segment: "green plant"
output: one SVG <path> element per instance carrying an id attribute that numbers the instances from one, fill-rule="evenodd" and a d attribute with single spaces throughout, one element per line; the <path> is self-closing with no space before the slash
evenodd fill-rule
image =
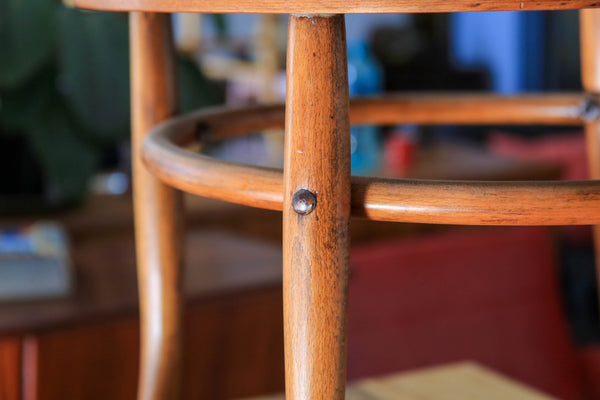
<path id="1" fill-rule="evenodd" d="M 39 165 L 50 198 L 56 202 L 72 202 L 81 199 L 86 190 L 90 176 L 96 171 L 101 153 L 109 146 L 128 137 L 129 131 L 129 93 L 128 24 L 126 15 L 102 12 L 88 12 L 67 8 L 56 0 L 1 0 L 0 6 L 0 138 L 22 137 Z M 192 61 L 180 55 L 178 62 L 181 102 L 184 111 L 220 102 L 220 98 Z M 15 179 L 14 171 L 0 171 L 0 180 Z"/>

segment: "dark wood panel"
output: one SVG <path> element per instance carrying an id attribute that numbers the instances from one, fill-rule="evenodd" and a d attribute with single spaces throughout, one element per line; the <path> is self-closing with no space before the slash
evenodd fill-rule
<path id="1" fill-rule="evenodd" d="M 184 363 L 184 398 L 189 400 L 206 399 L 232 399 L 282 391 L 284 387 L 283 328 L 281 287 L 277 287 L 248 293 L 242 297 L 217 299 L 209 303 L 197 303 L 191 310 L 191 317 L 186 320 Z"/>
<path id="2" fill-rule="evenodd" d="M 134 399 L 136 394 L 139 347 L 139 332 L 136 320 L 124 320 L 100 325 L 96 324 L 83 328 L 55 332 L 39 335 L 36 339 L 37 354 L 31 356 L 28 360 L 36 370 L 32 375 L 36 381 L 28 382 L 29 386 L 37 388 L 36 395 L 26 400 L 56 400 L 63 399 L 110 400 Z"/>
<path id="3" fill-rule="evenodd" d="M 8 338 L 0 340 L 0 400 L 20 400 L 21 396 L 22 372 L 21 343 L 20 339 L 14 338 Z"/>
<path id="4" fill-rule="evenodd" d="M 230 399 L 283 391 L 283 330 L 281 288 L 277 286 L 269 289 L 251 291 L 234 296 L 225 296 L 195 303 L 188 307 L 185 320 L 184 343 L 185 352 L 183 356 L 184 368 L 183 385 L 184 399 Z M 125 319 L 114 322 L 92 324 L 84 328 L 59 330 L 40 334 L 35 339 L 36 354 L 29 358 L 32 379 L 27 383 L 35 389 L 28 400 L 62 400 L 66 399 L 105 400 L 130 400 L 135 398 L 137 382 L 139 350 L 139 336 L 138 321 L 134 319 Z"/>

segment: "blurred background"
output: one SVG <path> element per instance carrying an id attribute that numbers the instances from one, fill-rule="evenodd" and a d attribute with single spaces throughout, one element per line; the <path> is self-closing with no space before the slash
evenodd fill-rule
<path id="1" fill-rule="evenodd" d="M 78 11 L 54 0 L 0 0 L 0 399 L 134 399 L 138 359 L 137 295 L 131 202 L 128 25 L 127 14 Z M 465 359 L 474 360 L 557 397 L 568 399 L 600 399 L 600 332 L 591 227 L 485 228 L 397 224 L 352 220 L 348 380 Z M 279 392 L 283 389 L 283 349 L 281 303 L 281 215 L 187 195 L 185 373 L 185 399 L 228 399 Z M 350 96 L 370 96 L 388 92 L 435 91 L 493 92 L 506 95 L 530 92 L 580 92 L 579 27 L 577 11 L 409 15 L 405 14 L 353 15 L 346 16 Z M 357 126 L 352 128 L 352 174 L 405 178 L 499 180 L 588 179 L 583 130 L 559 126 Z M 287 16 L 238 14 L 226 15 L 173 14 L 181 112 L 215 106 L 284 102 Z M 283 133 L 269 130 L 219 143 L 205 150 L 218 158 L 281 168 L 283 161 Z"/>

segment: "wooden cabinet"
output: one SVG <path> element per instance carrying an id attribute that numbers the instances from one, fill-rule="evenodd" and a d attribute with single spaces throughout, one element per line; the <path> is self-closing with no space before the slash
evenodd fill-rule
<path id="1" fill-rule="evenodd" d="M 0 340 L 0 400 L 16 400 L 21 399 L 21 369 L 22 362 L 21 339 L 8 337 Z"/>
<path id="2" fill-rule="evenodd" d="M 219 296 L 192 303 L 186 315 L 184 352 L 184 399 L 226 399 L 277 392 L 283 390 L 283 348 L 280 286 L 255 290 L 230 296 Z M 98 321 L 77 326 L 39 332 L 16 339 L 4 339 L 0 344 L 1 381 L 0 400 L 20 400 L 20 385 L 24 388 L 24 399 L 35 400 L 83 399 L 90 400 L 130 400 L 135 398 L 139 355 L 139 331 L 137 319 L 125 317 L 107 321 Z"/>
<path id="3" fill-rule="evenodd" d="M 134 248 L 129 200 L 95 199 L 85 209 L 58 216 L 72 238 L 72 257 L 76 282 L 74 294 L 64 299 L 0 304 L 0 400 L 38 400 L 93 399 L 130 400 L 135 398 L 138 376 L 139 350 L 139 328 Z M 250 240 L 213 228 L 212 219 L 222 219 L 220 205 L 212 204 L 208 213 L 190 214 L 190 226 L 205 225 L 210 230 L 190 229 L 187 241 L 187 255 L 184 285 L 187 298 L 184 337 L 184 399 L 223 399 L 277 392 L 283 390 L 283 334 L 281 286 L 281 247 L 266 240 Z M 256 224 L 256 218 L 246 219 L 241 217 L 230 220 L 234 225 Z M 278 235 L 281 226 L 275 222 L 274 236 Z M 263 220 L 277 214 L 258 214 Z"/>

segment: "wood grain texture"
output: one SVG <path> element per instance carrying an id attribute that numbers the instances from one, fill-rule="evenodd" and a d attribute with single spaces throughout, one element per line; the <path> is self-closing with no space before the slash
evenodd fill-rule
<path id="1" fill-rule="evenodd" d="M 347 391 L 346 400 L 478 400 L 482 399 L 497 400 L 511 399 L 516 400 L 557 400 L 550 396 L 497 373 L 473 362 L 460 362 L 454 364 L 432 367 L 393 375 L 362 380 L 350 386 Z M 283 400 L 283 396 L 267 396 L 248 400 Z"/>
<path id="2" fill-rule="evenodd" d="M 349 270 L 350 169 L 350 135 L 345 28 L 343 15 L 329 16 L 291 16 L 289 20 L 287 65 L 286 136 L 284 169 L 283 216 L 283 280 L 286 393 L 287 400 L 306 400 L 315 399 L 340 400 L 344 398 L 346 370 L 348 274 Z M 300 189 L 310 190 L 317 197 L 316 208 L 309 215 L 299 215 L 292 209 L 292 196 Z"/>
<path id="3" fill-rule="evenodd" d="M 374 220 L 385 221 L 476 225 L 560 225 L 600 223 L 600 181 L 483 182 L 471 181 L 441 181 L 352 177 L 352 215 Z M 218 199 L 268 209 L 281 210 L 284 199 L 283 172 L 274 169 L 231 163 L 192 153 L 177 146 L 167 138 L 153 134 L 146 143 L 144 157 L 150 171 L 166 183 L 187 192 Z M 548 204 L 552 204 L 552 213 L 548 212 Z"/>
<path id="4" fill-rule="evenodd" d="M 389 221 L 473 225 L 562 225 L 593 224 L 600 220 L 600 181 L 480 182 L 409 180 L 391 180 L 372 178 L 354 177 L 352 194 L 353 215 L 361 216 L 382 221 Z"/>
<path id="5" fill-rule="evenodd" d="M 279 281 L 271 286 L 256 290 L 244 290 L 196 303 L 187 309 L 184 363 L 183 398 L 187 400 L 209 399 L 214 400 L 234 399 L 267 393 L 276 393 L 284 390 L 283 320 L 281 282 Z"/>
<path id="6" fill-rule="evenodd" d="M 599 117 L 590 112 L 590 106 L 594 106 L 594 97 L 583 94 L 532 94 L 520 96 L 502 96 L 486 94 L 466 94 L 452 93 L 414 94 L 389 94 L 377 97 L 352 98 L 350 102 L 350 119 L 353 124 L 377 124 L 470 125 L 495 124 L 581 125 Z M 199 111 L 174 118 L 156 127 L 149 136 L 167 136 L 177 143 L 183 144 L 199 139 L 205 141 L 213 141 L 259 130 L 284 128 L 284 105 L 261 105 L 238 108 L 220 107 Z"/>
<path id="7" fill-rule="evenodd" d="M 158 180 L 146 170 L 141 160 L 140 151 L 143 139 L 150 128 L 174 114 L 176 106 L 176 92 L 173 44 L 170 15 L 165 14 L 131 13 L 130 18 L 130 35 L 132 102 L 132 157 L 135 224 L 141 318 L 141 365 L 138 396 L 138 400 L 155 400 L 176 399 L 180 396 L 181 354 L 181 268 L 182 200 L 181 194 Z"/>
<path id="8" fill-rule="evenodd" d="M 28 383 L 34 393 L 26 400 L 43 400 L 76 399 L 97 400 L 112 399 L 116 400 L 135 399 L 139 357 L 139 336 L 138 321 L 131 319 L 118 319 L 107 323 L 94 323 L 79 328 L 53 331 L 39 334 L 29 339 L 30 354 L 27 367 L 31 372 L 31 378 Z"/>
<path id="9" fill-rule="evenodd" d="M 22 384 L 22 351 L 21 340 L 18 338 L 4 338 L 0 340 L 0 400 L 22 400 L 21 390 Z"/>
<path id="10" fill-rule="evenodd" d="M 149 169 L 167 183 L 182 190 L 227 201 L 264 208 L 281 210 L 281 174 L 275 170 L 267 168 L 251 168 L 233 163 L 217 161 L 211 158 L 195 154 L 178 147 L 197 140 L 212 141 L 257 130 L 284 127 L 284 107 L 277 106 L 253 106 L 236 109 L 217 108 L 171 119 L 153 129 L 144 142 L 142 156 Z M 352 121 L 358 124 L 371 123 L 387 124 L 406 123 L 439 124 L 462 123 L 566 124 L 580 124 L 590 116 L 586 112 L 591 100 L 581 95 L 570 95 L 503 97 L 484 95 L 446 95 L 441 96 L 423 95 L 392 95 L 382 98 L 356 99 L 351 102 L 350 115 Z"/>
<path id="11" fill-rule="evenodd" d="M 75 5 L 83 8 L 119 11 L 183 12 L 224 13 L 290 13 L 303 14 L 364 13 L 414 13 L 437 12 L 530 10 L 550 10 L 592 8 L 600 6 L 599 2 L 592 0 L 456 0 L 451 1 L 443 0 L 434 0 L 425 2 L 420 0 L 296 0 L 292 1 L 272 0 L 241 0 L 237 1 L 227 0 L 75 0 Z"/>
<path id="12" fill-rule="evenodd" d="M 599 217 L 591 215 L 597 210 L 598 182 L 545 183 L 437 182 L 354 178 L 352 202 L 353 214 L 375 220 L 413 222 L 501 225 L 558 224 L 591 224 Z M 253 130 L 284 126 L 281 106 L 263 106 L 231 110 L 215 109 L 173 119 L 155 128 L 144 141 L 143 158 L 150 171 L 168 184 L 188 192 L 227 201 L 281 211 L 283 198 L 282 175 L 278 170 L 221 161 L 191 152 L 179 147 L 198 139 L 211 141 Z M 350 114 L 357 123 L 387 123 L 403 121 L 426 123 L 482 123 L 537 123 L 545 121 L 593 124 L 597 118 L 593 110 L 597 107 L 594 99 L 583 95 L 531 96 L 505 98 L 494 96 L 392 96 L 381 99 L 358 99 L 352 103 Z M 556 212 L 550 215 L 544 210 L 552 199 Z M 435 195 L 436 189 L 442 189 L 443 196 Z M 399 194 L 399 198 L 393 198 L 392 193 Z M 423 196 L 419 196 L 419 190 L 423 190 Z"/>
<path id="13" fill-rule="evenodd" d="M 442 93 L 432 94 L 390 94 L 373 98 L 356 98 L 351 101 L 350 117 L 353 124 L 373 123 L 386 124 L 408 123 L 428 125 L 447 124 L 465 125 L 476 124 L 504 124 L 579 125 L 590 116 L 585 112 L 589 99 L 579 94 L 532 94 L 516 96 L 503 96 L 491 94 L 474 94 Z"/>
<path id="14" fill-rule="evenodd" d="M 283 326 L 281 288 L 279 281 L 270 287 L 258 289 L 244 289 L 195 301 L 186 308 L 183 341 L 186 351 L 183 355 L 182 394 L 178 399 L 195 400 L 201 399 L 224 400 L 282 391 L 284 387 L 283 366 Z M 106 321 L 98 321 L 78 327 L 72 327 L 39 333 L 30 339 L 32 343 L 28 369 L 32 372 L 28 384 L 33 389 L 25 400 L 59 400 L 74 399 L 97 400 L 130 400 L 135 398 L 139 359 L 139 320 L 127 317 Z M 16 400 L 21 398 L 6 397 L 1 400 Z M 5 387 L 0 386 L 0 395 Z"/>

